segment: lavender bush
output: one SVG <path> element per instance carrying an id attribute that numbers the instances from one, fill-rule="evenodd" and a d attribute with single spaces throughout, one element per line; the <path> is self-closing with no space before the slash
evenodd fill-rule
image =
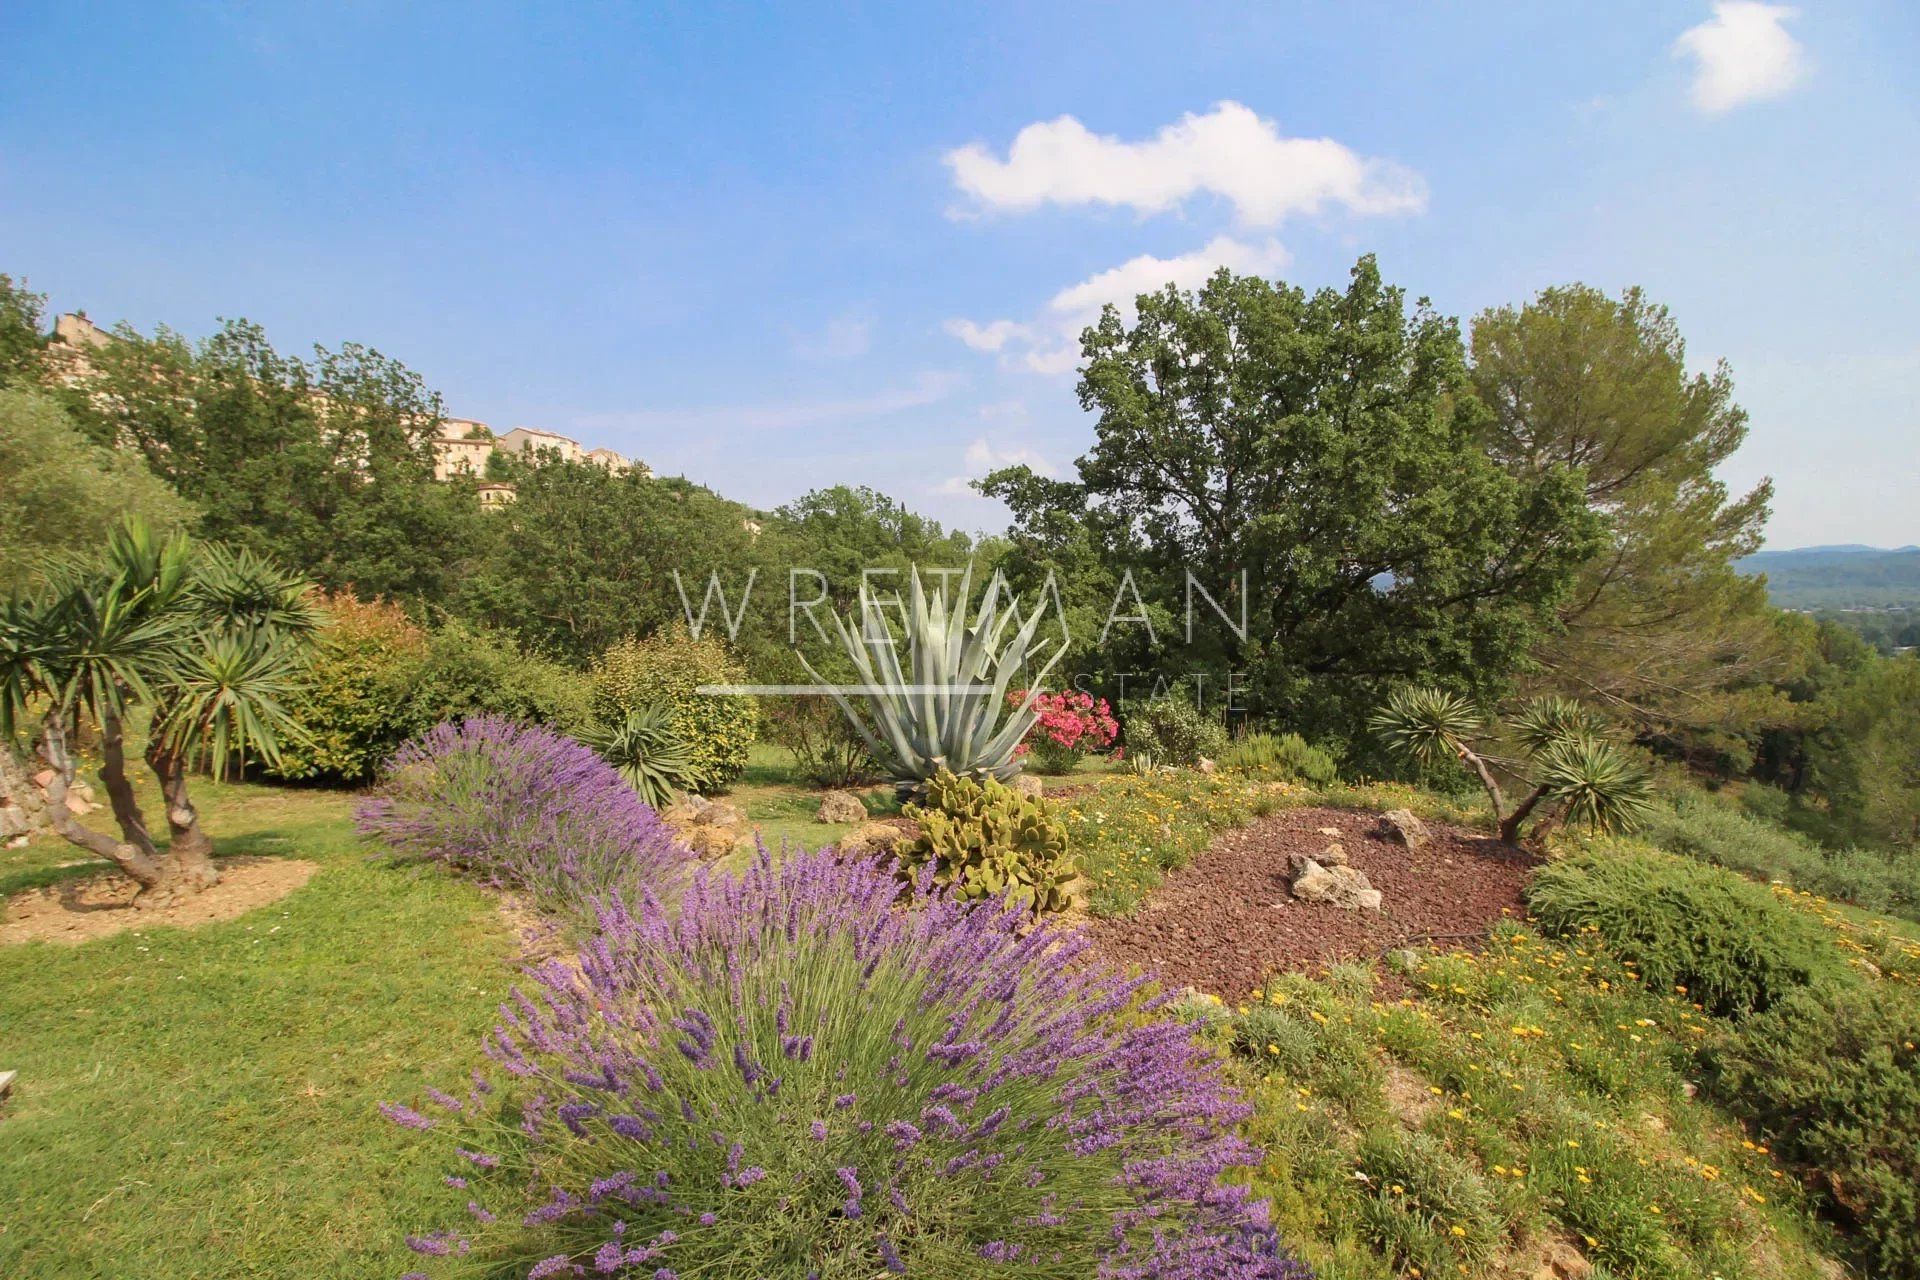
<path id="1" fill-rule="evenodd" d="M 358 807 L 358 828 L 397 855 L 442 861 L 528 893 L 539 907 L 591 921 L 598 902 L 616 899 L 632 903 L 677 881 L 692 856 L 611 765 L 586 746 L 545 727 L 518 725 L 495 716 L 444 723 L 404 744 L 387 765 L 379 791 Z"/>
<path id="2" fill-rule="evenodd" d="M 1089 961 L 1080 935 L 1045 928 L 1022 934 L 1026 915 L 999 902 L 957 903 L 924 878 L 912 908 L 901 908 L 892 865 L 837 860 L 827 851 L 776 863 L 766 855 L 738 880 L 700 873 L 672 915 L 650 896 L 635 912 L 614 903 L 576 964 L 549 962 L 504 1010 L 487 1051 L 514 1082 L 498 1090 L 478 1072 L 464 1098 L 430 1090 L 435 1116 L 389 1104 L 397 1123 L 445 1132 L 459 1148 L 459 1174 L 448 1179 L 472 1219 L 464 1229 L 409 1240 L 415 1250 L 493 1275 L 675 1277 L 1019 1276 L 1087 1280 L 1303 1280 L 1311 1274 L 1278 1245 L 1263 1203 L 1221 1177 L 1259 1158 L 1231 1129 L 1247 1113 L 1188 1024 L 1163 1017 L 1163 1000 Z"/>

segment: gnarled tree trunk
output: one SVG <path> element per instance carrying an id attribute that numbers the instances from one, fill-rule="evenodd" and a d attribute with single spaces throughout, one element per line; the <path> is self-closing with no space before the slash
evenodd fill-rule
<path id="1" fill-rule="evenodd" d="M 166 887 L 170 878 L 163 860 L 146 831 L 125 776 L 118 735 L 112 735 L 101 774 L 123 832 L 121 841 L 80 824 L 66 803 L 76 767 L 67 743 L 65 727 L 56 714 L 46 721 L 37 749 L 53 775 L 46 788 L 47 813 L 51 827 L 67 841 L 112 863 L 142 887 L 135 899 L 135 906 L 154 905 L 171 896 Z M 122 814 L 131 813 L 131 823 Z"/>
<path id="2" fill-rule="evenodd" d="M 189 796 L 187 762 L 180 754 L 154 742 L 147 749 L 146 760 L 160 784 L 170 835 L 168 860 L 172 865 L 170 873 L 179 891 L 196 892 L 217 883 L 220 874 L 212 861 L 213 843 L 202 827 L 198 813 Z"/>

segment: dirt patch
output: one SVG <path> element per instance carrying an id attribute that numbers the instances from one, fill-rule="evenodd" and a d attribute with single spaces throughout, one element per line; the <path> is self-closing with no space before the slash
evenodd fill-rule
<path id="1" fill-rule="evenodd" d="M 130 929 L 163 926 L 189 927 L 229 920 L 281 899 L 308 882 L 319 864 L 297 859 L 238 857 L 219 860 L 220 880 L 213 887 L 164 908 L 136 910 L 131 905 L 138 886 L 124 876 L 112 873 L 65 881 L 57 885 L 15 895 L 3 902 L 4 918 L 0 918 L 0 945 L 39 940 L 73 945 Z"/>
<path id="2" fill-rule="evenodd" d="M 1416 853 L 1371 834 L 1376 814 L 1327 808 L 1288 810 L 1226 834 L 1156 890 L 1134 918 L 1098 921 L 1090 929 L 1096 948 L 1113 962 L 1153 969 L 1174 986 L 1191 986 L 1225 998 L 1242 999 L 1276 971 L 1319 969 L 1338 960 L 1376 957 L 1390 948 L 1430 939 L 1452 942 L 1477 938 L 1501 919 L 1525 914 L 1520 891 L 1539 860 L 1474 832 L 1432 823 L 1432 841 Z M 1338 840 L 1350 860 L 1385 897 L 1381 911 L 1354 910 L 1293 900 L 1288 889 L 1288 855 L 1315 856 Z"/>

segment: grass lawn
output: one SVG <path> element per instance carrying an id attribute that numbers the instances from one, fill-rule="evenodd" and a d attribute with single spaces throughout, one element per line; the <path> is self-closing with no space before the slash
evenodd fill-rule
<path id="1" fill-rule="evenodd" d="M 310 858 L 322 869 L 288 898 L 224 924 L 134 931 L 73 947 L 36 943 L 0 948 L 0 1067 L 19 1070 L 14 1096 L 0 1108 L 0 1275 L 47 1280 L 288 1276 L 388 1278 L 409 1268 L 401 1236 L 420 1225 L 412 1209 L 437 1183 L 441 1170 L 374 1110 L 379 1100 L 415 1093 L 422 1078 L 455 1079 L 480 1062 L 478 1043 L 508 982 L 513 945 L 505 924 L 481 893 L 442 874 L 370 864 L 350 829 L 351 796 L 204 784 L 196 791 L 222 852 Z M 52 869 L 77 851 L 47 838 L 7 855 L 3 883 L 12 888 L 94 868 Z"/>

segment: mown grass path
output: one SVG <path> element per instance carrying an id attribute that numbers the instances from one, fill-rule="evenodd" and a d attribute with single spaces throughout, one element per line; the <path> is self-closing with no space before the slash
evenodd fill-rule
<path id="1" fill-rule="evenodd" d="M 0 1066 L 20 1071 L 14 1097 L 0 1107 L 0 1274 L 11 1278 L 390 1277 L 408 1269 L 402 1235 L 418 1225 L 416 1205 L 437 1185 L 442 1170 L 408 1155 L 419 1148 L 375 1112 L 378 1100 L 415 1093 L 421 1079 L 457 1079 L 480 1062 L 479 1041 L 512 977 L 513 938 L 483 894 L 442 874 L 370 863 L 351 831 L 351 797 L 331 793 L 206 786 L 202 799 L 223 852 L 306 857 L 322 864 L 313 880 L 280 902 L 223 924 L 135 931 L 73 947 L 36 943 L 0 948 Z M 15 865 L 10 876 L 39 882 L 65 849 L 46 841 L 30 850 L 42 867 Z"/>

